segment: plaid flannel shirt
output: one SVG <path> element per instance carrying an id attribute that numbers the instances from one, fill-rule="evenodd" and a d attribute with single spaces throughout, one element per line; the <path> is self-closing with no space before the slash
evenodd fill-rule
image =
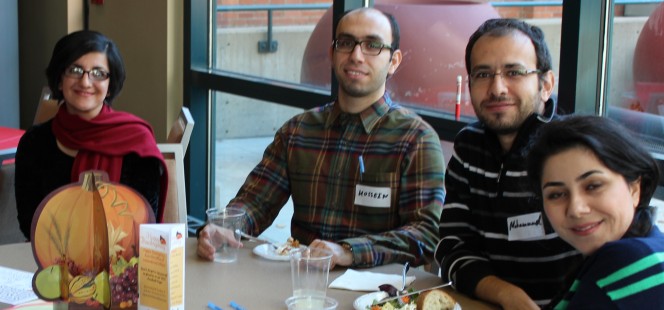
<path id="1" fill-rule="evenodd" d="M 408 261 L 415 265 L 427 263 L 439 239 L 438 225 L 445 196 L 444 185 L 445 165 L 439 138 L 433 128 L 414 113 L 392 102 L 385 94 L 381 99 L 359 114 L 343 114 L 335 102 L 299 114 L 284 124 L 276 134 L 274 140 L 267 148 L 260 163 L 252 171 L 236 196 L 228 205 L 244 208 L 248 215 L 248 230 L 256 235 L 270 225 L 291 195 L 293 199 L 294 211 L 291 227 L 292 236 L 305 244 L 318 239 L 348 244 L 352 250 L 354 266 L 368 267 L 394 262 L 402 263 Z M 355 203 L 357 184 L 387 189 L 390 193 L 389 207 L 366 207 Z M 360 170 L 360 155 L 363 159 L 364 173 Z"/>

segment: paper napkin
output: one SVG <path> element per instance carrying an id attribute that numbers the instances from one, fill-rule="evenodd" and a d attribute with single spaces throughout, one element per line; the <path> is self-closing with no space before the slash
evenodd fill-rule
<path id="1" fill-rule="evenodd" d="M 400 290 L 402 283 L 402 275 L 377 273 L 365 271 L 357 271 L 349 268 L 345 273 L 333 281 L 329 286 L 329 288 L 343 289 L 357 291 L 378 291 L 381 284 L 390 284 Z M 410 285 L 416 278 L 415 276 L 406 276 L 406 286 Z"/>

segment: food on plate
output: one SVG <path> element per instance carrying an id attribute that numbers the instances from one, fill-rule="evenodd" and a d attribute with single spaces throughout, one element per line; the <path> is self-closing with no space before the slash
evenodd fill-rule
<path id="1" fill-rule="evenodd" d="M 454 298 L 439 288 L 425 292 L 421 293 L 417 300 L 417 310 L 450 310 L 454 309 L 456 302 Z"/>
<path id="2" fill-rule="evenodd" d="M 299 248 L 300 246 L 300 242 L 296 239 L 289 237 L 285 243 L 275 249 L 275 254 L 284 256 L 289 254 L 290 250 Z"/>
<path id="3" fill-rule="evenodd" d="M 428 291 L 422 293 L 403 297 L 401 305 L 396 299 L 380 305 L 375 305 L 378 301 L 374 301 L 374 305 L 368 306 L 367 310 L 452 310 L 455 308 L 456 302 L 454 298 L 442 290 L 440 289 L 436 289 Z"/>
<path id="4" fill-rule="evenodd" d="M 378 305 L 371 306 L 370 310 L 417 310 L 416 305 L 413 303 L 404 304 L 403 306 L 399 306 L 397 303 L 396 307 L 394 304 L 388 302 L 388 303 L 385 304 L 381 306 L 376 306 Z"/>

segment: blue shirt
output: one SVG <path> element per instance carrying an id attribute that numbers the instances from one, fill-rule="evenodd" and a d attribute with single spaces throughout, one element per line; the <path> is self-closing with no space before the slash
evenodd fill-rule
<path id="1" fill-rule="evenodd" d="M 664 305 L 664 236 L 655 225 L 647 237 L 627 238 L 607 243 L 589 257 L 582 266 L 578 275 L 562 301 L 554 309 L 662 309 Z"/>

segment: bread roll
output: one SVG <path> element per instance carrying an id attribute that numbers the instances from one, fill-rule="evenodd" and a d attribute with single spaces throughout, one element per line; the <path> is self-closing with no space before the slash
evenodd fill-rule
<path id="1" fill-rule="evenodd" d="M 429 291 L 427 291 L 419 295 L 417 299 L 417 310 L 453 310 L 455 306 L 456 302 L 454 298 L 442 290 L 440 289 L 436 289 Z"/>

